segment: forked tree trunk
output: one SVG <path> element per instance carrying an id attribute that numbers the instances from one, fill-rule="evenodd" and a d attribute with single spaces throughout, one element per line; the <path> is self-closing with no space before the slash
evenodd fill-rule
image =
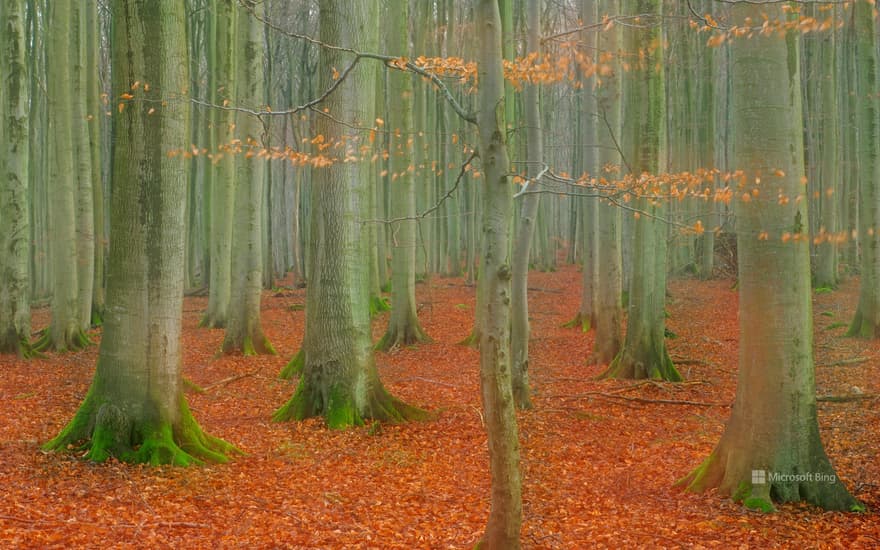
<path id="1" fill-rule="evenodd" d="M 311 248 L 306 303 L 306 327 L 302 351 L 302 373 L 295 394 L 274 415 L 275 421 L 298 420 L 322 415 L 332 429 L 362 424 L 364 420 L 397 421 L 423 417 L 424 412 L 403 403 L 389 394 L 380 381 L 373 357 L 369 309 L 368 233 L 362 230 L 362 221 L 368 218 L 369 190 L 358 162 L 343 162 L 347 154 L 354 154 L 366 136 L 354 128 L 344 133 L 343 127 L 327 117 L 319 116 L 315 120 L 316 132 L 329 144 L 343 143 L 340 148 L 331 147 L 322 152 L 332 164 L 314 171 L 314 183 L 311 193 Z M 371 2 L 341 3 L 334 0 L 320 0 L 320 39 L 323 43 L 362 48 L 372 52 L 376 49 L 377 5 Z M 366 65 L 358 65 L 322 105 L 335 117 L 360 127 L 369 124 L 363 119 L 361 90 L 372 85 L 373 71 Z M 352 60 L 340 51 L 322 48 L 320 53 L 321 81 L 327 87 L 332 81 L 331 70 L 346 67 Z"/>
<path id="2" fill-rule="evenodd" d="M 518 433 L 511 380 L 510 335 L 510 228 L 512 217 L 512 185 L 509 179 L 509 162 L 506 143 L 505 102 L 502 62 L 501 25 L 497 0 L 478 0 L 475 12 L 478 45 L 477 56 L 479 80 L 477 121 L 480 135 L 479 147 L 483 173 L 483 235 L 481 272 L 478 292 L 483 294 L 482 311 L 477 313 L 480 329 L 480 369 L 481 393 L 488 438 L 492 490 L 490 515 L 480 546 L 492 550 L 513 550 L 519 548 L 522 516 L 521 482 Z"/>
<path id="3" fill-rule="evenodd" d="M 30 241 L 29 160 L 29 101 L 26 59 L 25 13 L 23 0 L 5 1 L 0 24 L 0 67 L 4 88 L 0 94 L 3 99 L 1 107 L 4 140 L 0 149 L 0 248 L 3 252 L 0 256 L 0 353 L 14 353 L 27 356 L 30 352 L 30 283 L 28 269 Z"/>
<path id="4" fill-rule="evenodd" d="M 815 393 L 807 207 L 803 178 L 802 122 L 798 41 L 793 33 L 784 38 L 775 33 L 735 40 L 731 46 L 734 169 L 743 170 L 744 194 L 756 187 L 762 190 L 748 202 L 737 201 L 740 342 L 738 382 L 735 402 L 723 435 L 706 462 L 679 482 L 693 492 L 714 488 L 751 508 L 771 511 L 775 502 L 805 501 L 831 510 L 851 510 L 860 506 L 841 483 L 823 450 L 818 428 Z M 786 18 L 780 5 L 738 5 L 733 8 L 734 22 L 741 22 L 748 16 L 759 21 L 764 11 L 773 20 Z M 785 205 L 779 204 L 778 194 L 790 199 Z"/>
<path id="5" fill-rule="evenodd" d="M 204 433 L 191 415 L 181 388 L 181 326 L 183 293 L 184 219 L 186 164 L 181 155 L 168 155 L 174 148 L 187 146 L 189 103 L 176 94 L 188 85 L 184 3 L 147 0 L 116 0 L 112 3 L 113 29 L 113 97 L 131 92 L 133 82 L 150 82 L 150 92 L 139 92 L 152 102 L 123 102 L 114 119 L 113 175 L 112 234 L 109 263 L 107 316 L 95 375 L 85 400 L 72 420 L 60 434 L 44 446 L 47 450 L 88 449 L 87 458 L 101 462 L 111 456 L 127 461 L 183 465 L 204 461 L 223 462 L 234 447 Z"/>

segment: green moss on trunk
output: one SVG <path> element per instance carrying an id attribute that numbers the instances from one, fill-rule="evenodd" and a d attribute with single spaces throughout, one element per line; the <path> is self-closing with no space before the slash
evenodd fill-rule
<path id="1" fill-rule="evenodd" d="M 51 327 L 42 330 L 39 337 L 32 347 L 34 352 L 43 352 L 52 351 L 59 352 L 78 351 L 85 348 L 93 343 L 86 333 L 82 330 L 77 328 L 73 328 L 66 330 L 61 338 L 57 339 L 53 339 L 51 332 Z"/>
<path id="2" fill-rule="evenodd" d="M 301 374 L 304 366 L 305 356 L 303 348 L 301 348 L 298 352 L 286 365 L 279 374 L 279 378 L 289 380 Z"/>
<path id="3" fill-rule="evenodd" d="M 586 333 L 590 331 L 594 323 L 593 322 L 590 316 L 579 312 L 572 320 L 567 322 L 563 324 L 563 328 L 576 328 L 581 327 L 582 332 Z"/>

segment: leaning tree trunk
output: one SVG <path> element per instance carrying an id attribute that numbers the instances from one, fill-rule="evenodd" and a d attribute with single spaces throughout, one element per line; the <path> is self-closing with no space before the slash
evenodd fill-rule
<path id="1" fill-rule="evenodd" d="M 510 336 L 510 228 L 513 210 L 506 137 L 504 81 L 502 71 L 501 24 L 497 0 L 478 0 L 475 12 L 478 45 L 477 54 L 479 81 L 477 121 L 480 135 L 479 148 L 484 175 L 483 184 L 483 233 L 481 274 L 478 292 L 483 293 L 482 310 L 478 315 L 480 330 L 480 369 L 481 393 L 488 440 L 492 490 L 490 514 L 480 547 L 509 550 L 519 548 L 522 516 L 521 482 L 518 433 L 511 381 Z"/>
<path id="2" fill-rule="evenodd" d="M 528 176 L 532 193 L 523 195 L 512 260 L 511 329 L 511 357 L 513 392 L 515 403 L 521 409 L 531 408 L 531 402 L 528 376 L 530 327 L 528 317 L 528 272 L 530 260 L 531 243 L 535 232 L 535 223 L 540 203 L 540 194 L 536 193 L 544 161 L 542 128 L 541 123 L 539 83 L 531 83 L 526 86 L 523 99 L 525 116 Z M 540 0 L 534 0 L 528 3 L 527 18 L 527 52 L 536 55 L 540 50 Z"/>
<path id="3" fill-rule="evenodd" d="M 737 204 L 740 342 L 737 392 L 731 415 L 718 445 L 702 465 L 679 482 L 694 492 L 716 487 L 720 493 L 744 501 L 745 506 L 771 512 L 773 502 L 806 501 L 826 509 L 847 510 L 861 507 L 839 480 L 824 451 L 818 428 L 814 377 L 809 245 L 802 144 L 802 122 L 798 40 L 793 33 L 784 38 L 775 33 L 734 41 L 731 46 L 734 169 L 741 170 L 745 194 L 760 185 L 773 193 L 761 192 Z M 734 22 L 749 16 L 758 21 L 764 11 L 774 20 L 786 17 L 780 6 L 738 5 L 733 8 Z"/>
<path id="4" fill-rule="evenodd" d="M 52 264 L 52 323 L 34 347 L 39 351 L 52 349 L 59 351 L 82 349 L 89 342 L 79 323 L 78 269 L 76 221 L 76 208 L 77 200 L 74 158 L 74 139 L 80 139 L 80 135 L 74 135 L 73 96 L 70 63 L 72 11 L 72 2 L 54 2 L 50 5 L 47 72 L 49 112 L 50 158 L 50 174 L 51 188 L 49 200 L 50 251 Z"/>
<path id="5" fill-rule="evenodd" d="M 244 149 L 235 160 L 234 203 L 231 258 L 231 282 L 229 316 L 222 348 L 224 352 L 241 351 L 244 355 L 275 354 L 274 350 L 262 329 L 260 310 L 263 276 L 263 226 L 264 220 L 263 197 L 265 160 L 259 154 L 263 147 L 263 125 L 255 116 L 238 112 L 236 127 L 241 133 L 241 140 Z M 263 25 L 256 17 L 264 5 L 251 2 L 248 8 L 256 13 L 240 12 L 237 25 L 236 74 L 234 85 L 236 89 L 236 101 L 245 108 L 259 109 L 264 101 L 263 86 L 263 62 L 264 42 Z"/>
<path id="6" fill-rule="evenodd" d="M 86 457 L 99 462 L 113 456 L 126 461 L 185 465 L 206 460 L 223 462 L 234 447 L 204 433 L 191 415 L 181 388 L 181 326 L 183 293 L 184 217 L 186 165 L 182 155 L 175 155 L 173 149 L 185 146 L 188 139 L 189 101 L 174 94 L 188 85 L 184 3 L 178 2 L 156 2 L 152 0 L 116 0 L 112 3 L 113 31 L 113 89 L 115 98 L 130 93 L 133 82 L 149 82 L 151 91 L 141 90 L 133 102 L 123 98 L 114 119 L 112 235 L 108 265 L 107 313 L 96 371 L 87 396 L 69 425 L 44 447 L 49 450 L 88 449 Z"/>
<path id="7" fill-rule="evenodd" d="M 858 161 L 858 213 L 859 241 L 861 253 L 860 294 L 856 313 L 846 335 L 872 338 L 880 337 L 880 267 L 880 231 L 875 230 L 880 224 L 880 118 L 880 102 L 876 94 L 878 62 L 876 47 L 876 36 L 872 5 L 862 1 L 854 3 L 855 43 L 856 110 Z"/>
<path id="8" fill-rule="evenodd" d="M 665 344 L 666 249 L 666 226 L 658 221 L 657 217 L 663 217 L 666 207 L 643 196 L 634 202 L 645 214 L 635 221 L 633 242 L 631 247 L 632 275 L 630 286 L 626 336 L 621 350 L 600 378 L 623 378 L 632 379 L 651 378 L 678 381 L 682 378 L 673 365 Z M 623 111 L 624 122 L 623 141 L 631 174 L 636 180 L 644 174 L 655 175 L 660 174 L 661 144 L 664 110 L 662 55 L 660 48 L 651 47 L 662 42 L 659 23 L 661 16 L 661 0 L 638 0 L 636 10 L 650 25 L 646 28 L 633 28 L 626 31 L 626 51 L 645 52 L 644 59 L 634 66 L 624 79 L 626 107 Z M 649 188 L 635 193 L 652 193 Z"/>
<path id="9" fill-rule="evenodd" d="M 29 205 L 29 100 L 26 55 L 25 15 L 24 0 L 12 0 L 4 3 L 0 29 L 0 71 L 4 88 L 0 91 L 3 132 L 4 139 L 0 153 L 0 248 L 3 252 L 0 256 L 0 353 L 29 354 L 30 318 L 30 284 L 28 269 L 30 241 Z"/>
<path id="10" fill-rule="evenodd" d="M 306 329 L 302 348 L 303 358 L 302 373 L 294 396 L 273 415 L 277 421 L 323 416 L 331 429 L 363 424 L 365 419 L 396 421 L 421 417 L 424 413 L 399 401 L 386 391 L 379 378 L 372 352 L 369 300 L 368 232 L 362 230 L 362 222 L 367 219 L 370 190 L 359 162 L 344 162 L 346 155 L 357 151 L 358 143 L 368 137 L 354 128 L 369 124 L 370 120 L 363 120 L 361 91 L 372 84 L 373 71 L 367 65 L 358 65 L 322 104 L 332 116 L 351 125 L 350 130 L 327 117 L 316 117 L 315 131 L 328 144 L 344 143 L 344 147 L 331 147 L 314 153 L 322 155 L 327 165 L 314 171 L 314 183 L 311 193 L 311 248 L 306 303 Z M 341 3 L 334 0 L 320 0 L 320 40 L 324 43 L 375 51 L 377 43 L 377 5 L 371 2 Z M 330 70 L 346 67 L 352 60 L 338 50 L 322 48 L 319 55 L 323 83 L 328 87 L 333 81 Z"/>
<path id="11" fill-rule="evenodd" d="M 388 114 L 390 170 L 392 178 L 391 209 L 392 218 L 396 221 L 391 225 L 392 239 L 392 308 L 387 331 L 377 345 L 378 349 L 387 350 L 397 346 L 404 346 L 428 340 L 419 322 L 416 309 L 415 290 L 415 270 L 417 239 L 417 226 L 413 172 L 409 169 L 413 165 L 412 136 L 412 75 L 401 71 L 392 71 L 389 75 L 389 94 L 395 104 Z M 408 0 L 392 0 L 389 11 L 393 16 L 387 42 L 388 50 L 394 55 L 404 55 L 409 53 L 408 12 Z"/>

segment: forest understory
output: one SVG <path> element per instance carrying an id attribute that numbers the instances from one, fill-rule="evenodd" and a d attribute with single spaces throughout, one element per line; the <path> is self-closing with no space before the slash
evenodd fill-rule
<path id="1" fill-rule="evenodd" d="M 471 548 L 482 534 L 489 510 L 488 450 L 481 416 L 477 351 L 457 344 L 470 334 L 476 293 L 461 280 L 435 277 L 417 287 L 421 323 L 434 342 L 376 354 L 382 380 L 392 394 L 435 413 L 434 420 L 398 425 L 371 425 L 345 431 L 329 431 L 321 419 L 273 424 L 271 414 L 289 398 L 295 385 L 276 376 L 297 350 L 303 334 L 305 291 L 284 286 L 263 296 L 263 326 L 279 355 L 250 357 L 219 354 L 224 330 L 196 328 L 208 299 L 189 296 L 184 307 L 185 377 L 205 391 L 186 393 L 192 410 L 204 430 L 238 446 L 247 454 L 224 465 L 188 468 L 133 466 L 113 461 L 96 465 L 71 454 L 43 453 L 39 446 L 57 434 L 77 409 L 93 376 L 98 348 L 24 361 L 0 356 L 0 544 L 5 547 L 222 548 Z M 852 493 L 867 506 L 867 513 L 830 513 L 804 505 L 780 505 L 778 514 L 754 513 L 714 493 L 687 494 L 672 485 L 707 457 L 721 436 L 735 393 L 738 337 L 737 296 L 732 280 L 671 279 L 668 304 L 669 349 L 685 383 L 594 381 L 604 367 L 584 364 L 592 349 L 592 334 L 561 327 L 577 313 L 580 275 L 574 266 L 552 273 L 532 273 L 529 283 L 532 321 L 531 372 L 534 409 L 519 413 L 524 483 L 523 546 L 528 548 L 725 547 L 871 548 L 880 546 L 880 398 L 880 352 L 880 342 L 842 337 L 858 299 L 858 279 L 848 279 L 836 291 L 814 293 L 816 378 L 822 440 L 834 466 Z M 48 326 L 48 308 L 34 310 L 34 330 Z M 387 312 L 374 319 L 374 340 L 382 336 L 389 316 Z"/>

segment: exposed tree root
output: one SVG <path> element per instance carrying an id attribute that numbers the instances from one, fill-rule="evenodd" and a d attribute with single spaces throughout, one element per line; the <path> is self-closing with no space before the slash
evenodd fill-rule
<path id="1" fill-rule="evenodd" d="M 649 379 L 679 382 L 684 379 L 675 367 L 664 345 L 661 350 L 657 350 L 654 358 L 638 358 L 625 348 L 617 355 L 606 370 L 597 377 L 597 379 Z"/>
<path id="2" fill-rule="evenodd" d="M 112 457 L 126 462 L 185 466 L 207 462 L 222 463 L 227 462 L 230 454 L 244 454 L 231 444 L 205 433 L 192 416 L 185 399 L 181 395 L 179 418 L 174 424 L 166 421 L 146 421 L 131 418 L 121 409 L 106 398 L 98 398 L 91 389 L 85 400 L 74 417 L 61 433 L 42 447 L 47 451 L 87 451 L 84 458 L 100 463 Z"/>
<path id="3" fill-rule="evenodd" d="M 66 330 L 60 339 L 57 342 L 52 336 L 52 328 L 51 326 L 41 331 L 38 339 L 32 346 L 32 351 L 37 352 L 44 352 L 53 351 L 61 353 L 71 351 L 78 351 L 87 347 L 93 343 L 86 333 L 82 329 L 73 328 Z"/>
<path id="4" fill-rule="evenodd" d="M 426 335 L 417 320 L 414 322 L 410 322 L 406 326 L 401 328 L 396 323 L 390 322 L 387 330 L 375 347 L 376 350 L 387 351 L 393 348 L 412 345 L 420 343 L 431 342 L 431 339 Z"/>
<path id="5" fill-rule="evenodd" d="M 594 323 L 590 315 L 583 314 L 582 312 L 578 312 L 572 320 L 567 322 L 562 325 L 563 328 L 576 328 L 580 327 L 583 333 L 585 333 L 590 331 Z"/>
<path id="6" fill-rule="evenodd" d="M 242 337 L 238 337 L 229 335 L 227 330 L 227 335 L 222 345 L 222 352 L 228 354 L 240 351 L 244 356 L 267 355 L 276 355 L 274 348 L 260 328 L 254 328 Z"/>
<path id="7" fill-rule="evenodd" d="M 301 374 L 304 366 L 305 358 L 303 347 L 296 354 L 279 373 L 279 378 L 289 380 Z"/>
<path id="8" fill-rule="evenodd" d="M 389 311 L 391 310 L 391 306 L 389 302 L 386 298 L 380 296 L 372 295 L 370 298 L 370 316 L 372 317 L 382 312 Z"/>

